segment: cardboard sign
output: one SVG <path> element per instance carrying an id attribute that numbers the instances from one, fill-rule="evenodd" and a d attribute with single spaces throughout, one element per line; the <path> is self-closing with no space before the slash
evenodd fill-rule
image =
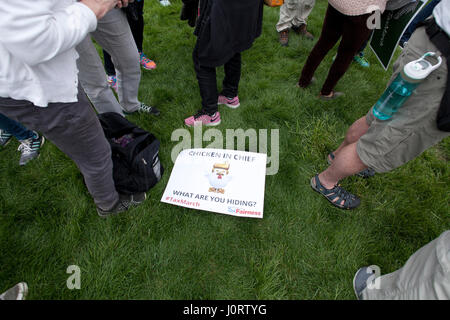
<path id="1" fill-rule="evenodd" d="M 214 212 L 233 216 L 255 218 L 263 218 L 264 197 L 267 154 L 255 153 L 231 150 L 215 149 L 186 149 L 179 153 L 161 201 L 170 204 L 194 209 Z"/>
<path id="2" fill-rule="evenodd" d="M 414 12 L 405 14 L 398 18 L 396 18 L 396 14 L 402 9 L 391 11 L 386 10 L 381 16 L 381 29 L 375 29 L 370 40 L 370 46 L 379 61 L 385 70 L 387 70 L 396 50 L 400 40 L 410 23 L 424 6 L 426 5 L 427 0 L 421 0 Z"/>

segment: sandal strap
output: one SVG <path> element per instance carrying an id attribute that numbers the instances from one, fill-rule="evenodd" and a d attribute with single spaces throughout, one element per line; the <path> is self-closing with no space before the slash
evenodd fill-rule
<path id="1" fill-rule="evenodd" d="M 330 152 L 327 157 L 327 161 L 329 165 L 331 165 L 335 158 L 335 156 L 333 152 Z"/>
<path id="2" fill-rule="evenodd" d="M 369 178 L 375 175 L 375 171 L 373 169 L 369 168 L 363 170 L 356 174 L 359 176 L 363 178 Z"/>
<path id="3" fill-rule="evenodd" d="M 354 195 L 343 188 L 339 184 L 330 189 L 326 189 L 321 183 L 317 173 L 314 178 L 316 189 L 324 196 L 334 205 L 340 208 L 348 209 L 356 207 L 359 203 L 359 199 Z"/>

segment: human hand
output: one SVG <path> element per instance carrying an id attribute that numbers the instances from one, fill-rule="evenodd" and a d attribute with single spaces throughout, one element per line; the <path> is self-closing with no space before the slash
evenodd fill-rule
<path id="1" fill-rule="evenodd" d="M 113 0 L 81 0 L 80 2 L 82 3 L 92 10 L 96 16 L 99 21 L 105 14 L 118 5 L 118 2 L 122 2 L 123 1 Z"/>
<path id="2" fill-rule="evenodd" d="M 127 7 L 129 3 L 131 3 L 135 1 L 133 0 L 118 0 L 117 3 L 116 7 L 119 8 Z"/>

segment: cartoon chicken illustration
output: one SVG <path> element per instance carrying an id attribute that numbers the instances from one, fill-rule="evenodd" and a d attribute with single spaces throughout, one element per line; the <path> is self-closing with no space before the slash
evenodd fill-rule
<path id="1" fill-rule="evenodd" d="M 207 174 L 207 179 L 208 177 L 209 182 L 212 187 L 209 188 L 209 192 L 214 192 L 223 194 L 225 193 L 225 189 L 224 189 L 231 180 L 232 177 L 229 173 L 230 164 L 228 163 L 215 163 L 211 172 L 211 173 Z"/>

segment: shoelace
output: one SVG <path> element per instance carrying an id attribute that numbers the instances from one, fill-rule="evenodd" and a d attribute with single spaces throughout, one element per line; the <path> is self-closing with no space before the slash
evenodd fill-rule
<path id="1" fill-rule="evenodd" d="M 141 104 L 141 107 L 140 107 L 142 111 L 149 112 L 150 112 L 154 109 L 152 108 L 154 107 L 150 106 L 144 104 Z"/>
<path id="2" fill-rule="evenodd" d="M 131 206 L 131 201 L 129 200 L 121 200 L 120 205 L 122 208 L 127 209 Z"/>
<path id="3" fill-rule="evenodd" d="M 141 60 L 145 63 L 149 63 L 153 61 L 144 55 L 142 55 Z"/>
<path id="4" fill-rule="evenodd" d="M 32 144 L 33 138 L 31 138 L 20 142 L 20 144 L 18 148 L 18 151 L 22 152 L 24 154 L 29 154 L 33 152 Z"/>

